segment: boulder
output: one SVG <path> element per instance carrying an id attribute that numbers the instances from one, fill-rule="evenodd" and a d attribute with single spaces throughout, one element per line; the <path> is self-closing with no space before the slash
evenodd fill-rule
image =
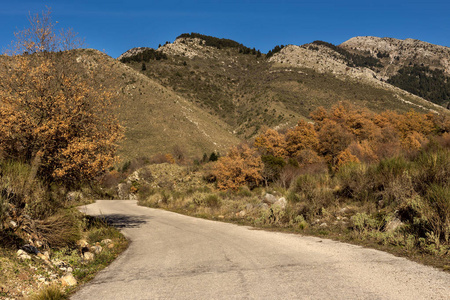
<path id="1" fill-rule="evenodd" d="M 386 228 L 385 226 L 385 231 L 388 232 L 392 232 L 394 231 L 402 225 L 403 225 L 403 221 L 402 223 L 401 220 L 397 218 L 395 218 L 393 219 L 387 223 Z"/>
<path id="2" fill-rule="evenodd" d="M 285 198 L 283 197 L 279 199 L 272 205 L 275 206 L 276 206 L 282 209 L 285 209 L 287 204 L 287 202 Z"/>
<path id="3" fill-rule="evenodd" d="M 104 245 L 108 245 L 113 242 L 112 241 L 111 239 L 103 239 L 100 243 Z"/>
<path id="4" fill-rule="evenodd" d="M 237 216 L 242 218 L 245 217 L 246 213 L 246 211 L 245 210 L 241 210 L 238 214 L 237 212 Z"/>
<path id="5" fill-rule="evenodd" d="M 119 199 L 128 199 L 129 197 L 131 184 L 125 183 L 120 183 L 117 187 L 117 191 Z"/>
<path id="6" fill-rule="evenodd" d="M 266 203 L 271 205 L 275 203 L 278 199 L 273 195 L 268 193 L 266 193 L 262 200 L 263 203 Z"/>
<path id="7" fill-rule="evenodd" d="M 89 246 L 88 242 L 84 239 L 80 239 L 82 240 L 77 241 L 77 245 L 81 248 L 85 248 Z"/>

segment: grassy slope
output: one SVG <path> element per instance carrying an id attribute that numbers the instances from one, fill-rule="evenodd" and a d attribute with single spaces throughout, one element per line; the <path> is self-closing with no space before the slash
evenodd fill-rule
<path id="1" fill-rule="evenodd" d="M 95 75 L 93 85 L 102 85 L 111 90 L 114 96 L 111 108 L 118 117 L 121 123 L 126 129 L 125 140 L 120 143 L 119 154 L 122 160 L 127 160 L 135 157 L 150 156 L 157 153 L 170 153 L 175 145 L 180 146 L 188 155 L 201 157 L 203 153 L 215 151 L 224 152 L 231 145 L 240 142 L 232 133 L 228 125 L 208 113 L 193 103 L 188 101 L 165 87 L 110 57 L 96 50 L 77 50 L 72 52 L 62 54 L 68 56 L 68 62 L 64 67 L 74 68 L 81 76 L 85 72 L 91 72 Z"/>

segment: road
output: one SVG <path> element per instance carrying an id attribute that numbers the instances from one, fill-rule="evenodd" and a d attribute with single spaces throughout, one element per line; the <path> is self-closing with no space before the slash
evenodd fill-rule
<path id="1" fill-rule="evenodd" d="M 320 238 L 251 229 L 243 226 L 194 218 L 166 211 L 137 206 L 135 201 L 107 200 L 84 206 L 81 210 L 91 215 L 102 215 L 114 221 L 131 241 L 129 248 L 115 261 L 75 294 L 72 299 L 301 299 L 450 299 L 450 274 L 379 251 Z"/>

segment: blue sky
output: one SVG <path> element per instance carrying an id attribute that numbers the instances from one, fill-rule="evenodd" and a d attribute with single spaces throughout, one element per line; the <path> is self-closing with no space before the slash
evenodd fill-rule
<path id="1" fill-rule="evenodd" d="M 247 46 L 266 52 L 279 44 L 294 44 L 299 45 L 318 40 L 339 44 L 354 36 L 371 36 L 418 39 L 439 45 L 450 46 L 450 1 L 417 1 L 413 0 L 405 1 L 349 1 L 313 0 L 285 1 L 250 0 L 232 1 L 189 1 L 167 0 L 152 1 L 136 0 L 122 1 L 112 0 L 108 1 L 86 0 L 73 1 L 63 0 L 54 1 L 38 0 L 31 1 L 21 0 L 0 0 L 0 48 L 6 47 L 14 38 L 13 32 L 26 27 L 28 12 L 34 13 L 42 11 L 46 6 L 51 7 L 53 20 L 59 22 L 59 27 L 71 27 L 83 37 L 89 47 L 104 51 L 112 57 L 117 57 L 128 49 L 140 46 L 155 47 L 167 41 L 172 42 L 178 35 L 188 32 L 196 32 L 217 37 L 233 39 Z"/>

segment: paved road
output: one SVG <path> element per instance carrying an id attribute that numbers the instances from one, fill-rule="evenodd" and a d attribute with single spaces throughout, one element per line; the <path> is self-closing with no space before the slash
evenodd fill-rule
<path id="1" fill-rule="evenodd" d="M 101 214 L 115 221 L 131 241 L 130 247 L 115 261 L 72 297 L 72 299 L 403 299 L 450 299 L 450 274 L 378 251 L 324 239 L 282 233 L 261 231 L 231 224 L 198 219 L 164 211 L 136 206 L 136 201 L 99 201 L 83 208 L 88 214 L 95 215 Z"/>

